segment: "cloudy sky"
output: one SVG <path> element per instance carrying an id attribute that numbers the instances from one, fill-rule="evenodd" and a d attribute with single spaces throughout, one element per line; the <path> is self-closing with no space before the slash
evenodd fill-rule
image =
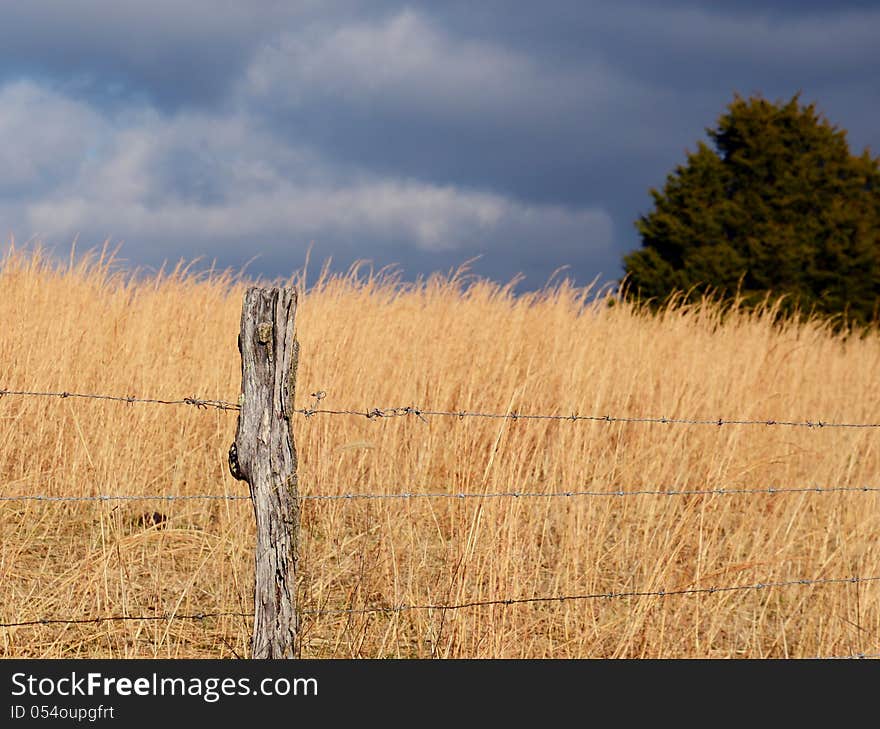
<path id="1" fill-rule="evenodd" d="M 852 150 L 880 152 L 880 2 L 783 1 L 691 2 L 460 0 L 413 2 L 338 0 L 150 0 L 32 0 L 4 4 L 0 35 L 0 245 L 37 239 L 61 253 L 111 240 L 131 267 L 195 258 L 269 277 L 287 276 L 301 266 L 310 245 L 312 266 L 331 256 L 339 269 L 358 259 L 399 266 L 406 278 L 452 267 L 480 255 L 472 270 L 502 282 L 524 273 L 524 288 L 539 288 L 560 265 L 577 283 L 620 278 L 622 254 L 640 245 L 633 221 L 651 207 L 650 193 L 716 121 L 736 92 L 786 100 L 797 92 L 848 133 Z"/>

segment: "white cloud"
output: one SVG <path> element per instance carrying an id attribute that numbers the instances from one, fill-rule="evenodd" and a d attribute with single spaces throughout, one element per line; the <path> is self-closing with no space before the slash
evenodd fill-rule
<path id="1" fill-rule="evenodd" d="M 365 97 L 378 94 L 402 95 L 425 104 L 446 103 L 451 98 L 469 98 L 476 102 L 488 97 L 509 94 L 516 79 L 524 80 L 534 73 L 527 59 L 491 45 L 451 39 L 432 27 L 417 13 L 406 10 L 381 22 L 344 25 L 324 36 L 313 36 L 302 33 L 288 32 L 258 53 L 248 72 L 254 91 L 287 96 L 294 102 L 298 91 L 317 92 Z"/>
<path id="2" fill-rule="evenodd" d="M 459 38 L 448 34 L 422 14 L 407 8 L 380 21 L 344 23 L 331 32 L 319 35 L 303 31 L 287 31 L 255 53 L 238 92 L 265 104 L 297 109 L 315 101 L 329 101 L 351 106 L 366 106 L 385 116 L 391 109 L 408 114 L 431 114 L 433 118 L 464 118 L 480 124 L 501 119 L 516 126 L 568 122 L 574 116 L 582 122 L 627 98 L 638 94 L 643 100 L 648 91 L 617 74 L 598 57 L 586 53 L 574 70 L 546 69 L 527 55 L 492 42 Z"/>
<path id="3" fill-rule="evenodd" d="M 41 194 L 60 185 L 77 172 L 83 160 L 95 153 L 106 127 L 99 114 L 88 107 L 30 82 L 19 81 L 0 88 L 0 192 L 5 196 L 16 196 L 36 193 Z"/>
<path id="4" fill-rule="evenodd" d="M 236 239 L 246 246 L 247 240 L 268 235 L 284 236 L 286 242 L 361 238 L 365 241 L 394 242 L 433 252 L 477 248 L 503 250 L 506 244 L 530 243 L 539 246 L 562 235 L 569 244 L 573 237 L 585 246 L 604 248 L 610 245 L 611 221 L 602 210 L 569 211 L 559 207 L 522 205 L 497 195 L 417 183 L 383 180 L 338 188 L 302 188 L 287 182 L 268 193 L 245 196 L 222 205 L 201 205 L 169 201 L 159 207 L 149 207 L 140 201 L 120 201 L 111 194 L 99 198 L 74 195 L 35 203 L 27 207 L 28 227 L 52 239 L 81 230 L 95 231 L 99 226 L 132 242 L 140 238 L 175 240 L 212 239 L 225 243 Z M 535 238 L 524 241 L 526 230 Z M 249 248 L 244 258 L 255 253 Z"/>
<path id="5" fill-rule="evenodd" d="M 19 192 L 31 191 L 25 204 L 0 204 L 4 222 L 21 238 L 39 237 L 51 243 L 68 243 L 77 233 L 90 240 L 123 239 L 136 250 L 139 241 L 158 242 L 172 256 L 182 241 L 213 241 L 227 251 L 234 242 L 240 245 L 243 262 L 257 252 L 247 245 L 249 240 L 275 238 L 280 244 L 345 241 L 378 242 L 427 251 L 499 250 L 525 243 L 538 247 L 545 240 L 604 249 L 611 245 L 611 218 L 602 210 L 526 204 L 500 194 L 389 176 L 384 177 L 331 164 L 310 148 L 298 148 L 262 129 L 249 116 L 185 113 L 167 117 L 145 108 L 112 118 L 96 115 L 87 104 L 30 86 L 0 88 L 0 101 L 15 133 Z M 54 184 L 41 191 L 33 186 L 35 175 L 53 179 L 56 161 L 63 166 Z M 23 162 L 41 160 L 39 175 Z M 37 112 L 34 125 L 23 121 Z"/>

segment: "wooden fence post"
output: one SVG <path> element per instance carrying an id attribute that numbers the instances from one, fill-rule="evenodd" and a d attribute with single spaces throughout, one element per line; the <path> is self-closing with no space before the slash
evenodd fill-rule
<path id="1" fill-rule="evenodd" d="M 297 299 L 297 290 L 286 288 L 249 288 L 244 297 L 239 338 L 242 367 L 242 390 L 236 436 L 229 452 L 229 466 L 233 476 L 249 484 L 256 521 L 254 624 L 251 646 L 252 658 L 294 658 L 298 626 L 296 591 L 297 542 L 299 523 L 299 506 L 297 490 L 297 461 L 290 420 L 293 413 L 298 355 L 294 324 Z"/>

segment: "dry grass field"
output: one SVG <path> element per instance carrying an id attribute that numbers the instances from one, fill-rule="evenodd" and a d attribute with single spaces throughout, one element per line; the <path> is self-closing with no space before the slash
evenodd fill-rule
<path id="1" fill-rule="evenodd" d="M 798 657 L 880 653 L 880 582 L 833 583 L 708 592 L 700 589 L 806 579 L 880 576 L 880 493 L 869 491 L 782 493 L 303 501 L 299 579 L 302 657 Z M 309 406 L 311 392 L 326 391 L 323 408 L 356 409 L 412 405 L 438 410 L 877 423 L 880 419 L 880 337 L 841 338 L 819 322 L 773 324 L 773 312 L 721 314 L 713 305 L 671 306 L 659 317 L 561 284 L 527 296 L 461 274 L 410 285 L 362 269 L 361 274 L 307 280 L 296 319 L 301 352 L 296 406 Z M 706 489 L 880 486 L 880 429 L 702 425 L 435 417 L 370 418 L 313 414 L 293 420 L 302 495 L 354 493 Z M 253 514 L 248 500 L 0 501 L 0 623 L 61 620 L 0 629 L 0 657 L 247 657 L 251 623 L 247 616 L 70 622 L 101 617 L 248 613 L 252 608 Z M 0 265 L 0 388 L 178 399 L 190 396 L 236 401 L 241 383 L 236 338 L 245 281 L 229 274 L 195 275 L 183 268 L 146 278 L 121 272 L 108 256 L 84 256 L 64 267 L 32 251 L 11 253 Z M 6 395 L 0 398 L 0 495 L 246 495 L 227 470 L 226 453 L 234 435 L 236 413 L 190 407 Z M 502 599 L 666 590 L 697 592 L 390 612 L 313 612 Z"/>

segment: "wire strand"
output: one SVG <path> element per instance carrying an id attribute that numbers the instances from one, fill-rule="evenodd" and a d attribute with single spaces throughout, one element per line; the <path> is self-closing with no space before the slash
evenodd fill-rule
<path id="1" fill-rule="evenodd" d="M 815 420 L 719 418 L 682 418 L 568 414 L 536 414 L 513 412 L 502 413 L 459 410 L 432 410 L 411 406 L 398 407 L 374 407 L 363 410 L 351 409 L 295 408 L 293 412 L 309 418 L 315 415 L 344 415 L 364 417 L 369 420 L 413 416 L 427 423 L 427 417 L 438 417 L 506 419 L 516 421 L 587 421 L 613 423 L 645 423 L 725 426 L 730 425 L 753 425 L 816 428 L 849 428 L 853 429 L 880 428 L 880 423 L 868 422 L 836 422 L 819 419 Z M 237 403 L 216 399 L 204 399 L 192 396 L 179 399 L 167 399 L 70 392 L 35 391 L 0 389 L 0 397 L 9 396 L 96 399 L 130 404 L 141 403 L 168 405 L 187 405 L 202 409 L 212 408 L 224 411 L 238 411 L 242 407 Z"/>
<path id="2" fill-rule="evenodd" d="M 739 585 L 645 591 L 628 591 L 564 595 L 541 596 L 469 601 L 451 604 L 446 603 L 428 604 L 402 604 L 391 606 L 369 606 L 361 608 L 321 609 L 302 610 L 301 615 L 325 616 L 382 613 L 399 613 L 411 611 L 450 611 L 491 606 L 506 606 L 529 604 L 591 600 L 605 600 L 648 597 L 669 597 L 702 594 L 717 594 L 738 591 L 756 591 L 794 586 L 825 586 L 835 584 L 857 584 L 880 581 L 880 576 L 866 577 L 850 577 L 803 579 L 776 581 Z M 15 622 L 1 622 L 0 628 L 9 628 L 58 624 L 87 624 L 114 621 L 157 621 L 178 619 L 201 620 L 213 617 L 253 617 L 253 613 L 237 611 L 186 614 L 167 614 L 151 616 L 137 616 L 121 615 L 86 618 L 46 618 Z"/>
<path id="3" fill-rule="evenodd" d="M 132 501 L 155 500 L 165 501 L 188 500 L 250 500 L 251 496 L 239 495 L 202 494 L 194 495 L 105 495 L 89 496 L 60 496 L 38 495 L 18 495 L 0 496 L 0 501 L 33 501 L 56 502 L 86 502 L 109 501 Z"/>
<path id="4" fill-rule="evenodd" d="M 682 489 L 668 488 L 624 490 L 577 490 L 555 491 L 458 492 L 418 491 L 389 493 L 299 494 L 299 500 L 329 501 L 442 499 L 458 500 L 508 498 L 564 498 L 587 497 L 678 496 L 748 495 L 780 495 L 806 493 L 880 493 L 880 487 L 870 486 L 842 486 L 836 487 L 804 486 L 797 487 L 727 488 L 705 489 Z M 91 502 L 100 501 L 129 501 L 152 500 L 166 501 L 185 500 L 251 500 L 251 495 L 211 494 L 179 495 L 161 494 L 69 496 L 27 495 L 0 495 L 0 501 Z"/>
<path id="5" fill-rule="evenodd" d="M 196 397 L 187 397 L 172 400 L 129 396 L 120 396 L 101 394 L 80 393 L 64 391 L 59 392 L 14 390 L 0 389 L 0 398 L 5 396 L 41 397 L 59 398 L 63 399 L 72 398 L 101 400 L 131 404 L 140 403 L 167 405 L 187 405 L 202 409 L 212 408 L 222 410 L 240 410 L 240 405 L 226 401 L 210 399 L 203 399 Z"/>
<path id="6" fill-rule="evenodd" d="M 209 618 L 222 617 L 253 617 L 254 613 L 223 611 L 217 612 L 186 614 L 166 614 L 147 616 L 116 615 L 87 618 L 46 618 L 17 622 L 6 622 L 0 623 L 0 628 L 27 627 L 41 625 L 68 624 L 95 624 L 105 622 L 147 621 L 196 620 L 201 621 Z"/>
<path id="7" fill-rule="evenodd" d="M 429 610 L 448 611 L 487 606 L 507 606 L 519 604 L 562 602 L 571 601 L 650 597 L 665 597 L 701 594 L 713 594 L 737 591 L 759 590 L 793 586 L 813 586 L 848 583 L 855 584 L 880 581 L 880 576 L 870 577 L 857 577 L 807 579 L 780 581 L 718 587 L 676 589 L 672 590 L 609 592 L 570 595 L 548 596 L 468 601 L 455 604 L 426 604 L 414 605 L 402 604 L 394 606 L 371 606 L 363 608 L 330 610 L 306 610 L 302 614 L 323 615 L 382 613 L 396 613 L 419 610 Z"/>
<path id="8" fill-rule="evenodd" d="M 657 417 L 638 417 L 603 415 L 557 414 L 534 414 L 514 412 L 505 413 L 456 410 L 427 410 L 412 406 L 405 407 L 371 408 L 366 410 L 302 408 L 294 411 L 308 417 L 318 414 L 361 416 L 371 420 L 375 419 L 413 416 L 425 421 L 427 417 L 483 418 L 533 421 L 538 420 L 563 421 L 588 421 L 612 423 L 644 423 L 667 424 L 709 425 L 717 426 L 734 425 L 752 425 L 820 428 L 880 428 L 880 423 L 854 423 L 819 420 L 747 419 L 726 419 L 721 417 L 709 419 Z"/>

